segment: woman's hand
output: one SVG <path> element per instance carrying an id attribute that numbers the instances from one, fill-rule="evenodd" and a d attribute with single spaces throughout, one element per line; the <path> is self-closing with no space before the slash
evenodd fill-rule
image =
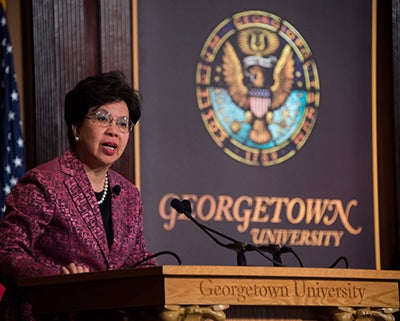
<path id="1" fill-rule="evenodd" d="M 77 265 L 74 263 L 70 263 L 70 264 L 66 266 L 62 266 L 60 270 L 60 275 L 75 274 L 80 273 L 84 273 L 89 272 L 89 268 L 87 266 L 81 265 Z"/>

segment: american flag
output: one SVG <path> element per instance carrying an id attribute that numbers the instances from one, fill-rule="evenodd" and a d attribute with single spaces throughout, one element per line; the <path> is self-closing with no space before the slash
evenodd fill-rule
<path id="1" fill-rule="evenodd" d="M 0 163 L 0 220 L 2 219 L 5 209 L 4 201 L 6 196 L 11 190 L 18 180 L 25 173 L 24 156 L 24 144 L 21 131 L 20 110 L 20 106 L 14 69 L 12 50 L 5 14 L 2 6 L 0 4 L 0 58 L 1 62 L 0 69 Z"/>

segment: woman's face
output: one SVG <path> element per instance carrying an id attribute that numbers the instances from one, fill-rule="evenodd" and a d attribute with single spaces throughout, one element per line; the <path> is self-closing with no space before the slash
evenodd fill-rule
<path id="1" fill-rule="evenodd" d="M 72 125 L 74 136 L 78 138 L 76 142 L 76 150 L 81 161 L 88 167 L 93 170 L 99 169 L 103 167 L 108 168 L 121 157 L 127 145 L 129 137 L 129 132 L 125 133 L 117 126 L 115 121 L 121 117 L 127 117 L 129 120 L 129 113 L 127 105 L 124 101 L 110 103 L 102 106 L 96 109 L 94 108 L 89 109 L 87 116 L 80 126 Z M 101 125 L 92 117 L 96 111 L 104 111 L 110 113 L 113 120 L 109 126 Z"/>

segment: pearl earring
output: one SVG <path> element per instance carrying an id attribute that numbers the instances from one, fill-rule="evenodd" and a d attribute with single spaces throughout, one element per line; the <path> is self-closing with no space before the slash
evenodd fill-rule
<path id="1" fill-rule="evenodd" d="M 75 141 L 79 141 L 79 137 L 77 136 L 75 136 Z"/>

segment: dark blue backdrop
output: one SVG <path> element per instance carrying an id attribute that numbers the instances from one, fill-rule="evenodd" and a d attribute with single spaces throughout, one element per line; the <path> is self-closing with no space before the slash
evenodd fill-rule
<path id="1" fill-rule="evenodd" d="M 174 197 L 192 199 L 193 215 L 201 222 L 238 240 L 256 245 L 278 242 L 291 246 L 306 267 L 328 267 L 340 256 L 347 257 L 352 268 L 377 268 L 375 248 L 374 220 L 378 214 L 374 212 L 376 183 L 373 179 L 373 142 L 372 63 L 372 3 L 364 0 L 307 1 L 289 0 L 270 1 L 210 0 L 195 1 L 175 0 L 138 1 L 139 31 L 139 86 L 144 98 L 143 116 L 140 125 L 140 140 L 141 186 L 145 217 L 145 237 L 151 251 L 172 250 L 180 256 L 184 264 L 225 265 L 236 265 L 236 253 L 217 245 L 193 224 L 169 209 L 169 200 Z M 307 44 L 317 69 L 320 96 L 315 121 L 304 144 L 288 159 L 269 166 L 249 165 L 233 157 L 211 137 L 212 128 L 203 121 L 198 92 L 197 68 L 202 59 L 202 49 L 210 41 L 209 37 L 222 22 L 246 11 L 260 11 L 288 22 Z M 272 266 L 270 261 L 255 252 L 247 253 L 247 264 Z M 284 265 L 298 266 L 298 260 L 289 252 L 282 255 Z M 223 45 L 229 39 L 232 43 L 239 30 L 233 30 L 234 34 L 221 41 L 221 48 L 215 48 L 217 55 L 222 55 Z M 216 80 L 219 64 L 209 64 L 212 69 L 211 81 Z M 169 258 L 160 258 L 160 264 L 171 262 Z"/>

